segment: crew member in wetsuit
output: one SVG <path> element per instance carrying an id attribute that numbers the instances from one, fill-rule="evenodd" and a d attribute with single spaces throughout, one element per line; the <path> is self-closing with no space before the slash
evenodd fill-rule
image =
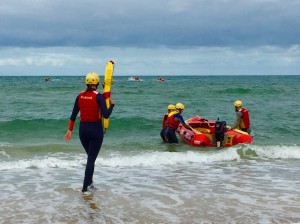
<path id="1" fill-rule="evenodd" d="M 87 161 L 83 185 L 82 192 L 85 192 L 90 189 L 94 189 L 93 182 L 93 177 L 95 162 L 101 147 L 103 140 L 104 134 L 102 122 L 102 117 L 107 118 L 111 115 L 114 105 L 114 101 L 110 100 L 111 106 L 107 108 L 104 96 L 100 93 L 96 91 L 98 87 L 100 80 L 99 75 L 93 72 L 87 74 L 85 80 L 86 85 L 87 89 L 79 94 L 76 99 L 74 105 L 72 113 L 70 118 L 68 130 L 65 136 L 65 139 L 67 142 L 71 140 L 73 127 L 77 116 L 80 110 L 80 114 L 79 137 L 81 142 L 86 152 L 87 156 Z"/>
<path id="2" fill-rule="evenodd" d="M 168 114 L 167 124 L 167 128 L 165 133 L 168 143 L 178 143 L 178 139 L 177 139 L 175 131 L 176 131 L 180 123 L 186 128 L 189 130 L 192 130 L 185 122 L 181 114 L 183 113 L 184 109 L 184 105 L 181 103 L 177 103 L 175 106 L 176 110 Z"/>
<path id="3" fill-rule="evenodd" d="M 160 135 L 163 141 L 166 142 L 165 134 L 167 126 L 167 122 L 168 116 L 169 113 L 176 110 L 175 105 L 171 104 L 169 105 L 168 105 L 167 109 L 167 113 L 165 114 L 164 115 L 162 122 L 162 129 L 160 133 Z"/>
<path id="4" fill-rule="evenodd" d="M 246 109 L 242 107 L 243 105 L 241 100 L 238 100 L 234 102 L 234 104 L 236 115 L 236 121 L 234 122 L 233 129 L 236 128 L 238 128 L 243 131 L 248 133 L 249 134 L 251 133 L 250 124 L 250 117 L 247 109 Z"/>

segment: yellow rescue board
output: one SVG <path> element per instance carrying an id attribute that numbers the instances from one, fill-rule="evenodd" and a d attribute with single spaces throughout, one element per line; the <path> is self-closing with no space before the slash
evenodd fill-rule
<path id="1" fill-rule="evenodd" d="M 104 81 L 103 86 L 104 84 L 103 90 L 103 94 L 105 98 L 107 108 L 111 107 L 110 106 L 110 97 L 111 91 L 112 79 L 114 67 L 114 63 L 113 61 L 109 61 L 106 66 L 105 70 Z M 108 128 L 109 124 L 109 119 L 107 119 L 103 118 L 103 128 L 106 129 Z"/>

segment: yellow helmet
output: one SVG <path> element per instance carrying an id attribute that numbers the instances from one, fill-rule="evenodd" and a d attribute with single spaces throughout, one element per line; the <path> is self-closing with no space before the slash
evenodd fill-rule
<path id="1" fill-rule="evenodd" d="M 181 103 L 177 103 L 175 107 L 175 108 L 179 110 L 180 108 L 180 110 L 184 110 L 184 105 Z"/>
<path id="2" fill-rule="evenodd" d="M 87 74 L 85 79 L 85 83 L 87 84 L 91 84 L 96 85 L 100 82 L 100 78 L 98 74 L 94 72 L 91 72 Z"/>
<path id="3" fill-rule="evenodd" d="M 176 110 L 175 105 L 171 104 L 169 105 L 168 105 L 167 109 L 170 110 L 175 110 L 175 108 Z"/>
<path id="4" fill-rule="evenodd" d="M 238 100 L 234 102 L 234 106 L 237 107 L 242 107 L 242 101 L 240 100 Z"/>

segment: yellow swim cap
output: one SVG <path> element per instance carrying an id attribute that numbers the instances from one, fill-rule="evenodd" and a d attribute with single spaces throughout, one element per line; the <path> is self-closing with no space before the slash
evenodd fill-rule
<path id="1" fill-rule="evenodd" d="M 184 105 L 181 103 L 177 103 L 175 107 L 177 108 L 175 109 L 179 109 L 184 110 Z"/>
<path id="2" fill-rule="evenodd" d="M 240 100 L 238 100 L 234 102 L 234 106 L 237 107 L 242 107 L 242 101 Z"/>
<path id="3" fill-rule="evenodd" d="M 88 84 L 92 84 L 96 85 L 100 82 L 100 78 L 98 74 L 94 72 L 91 72 L 87 74 L 85 79 L 85 83 Z"/>
<path id="4" fill-rule="evenodd" d="M 176 110 L 175 105 L 171 104 L 169 105 L 168 105 L 167 109 L 170 110 L 175 110 L 175 108 Z"/>

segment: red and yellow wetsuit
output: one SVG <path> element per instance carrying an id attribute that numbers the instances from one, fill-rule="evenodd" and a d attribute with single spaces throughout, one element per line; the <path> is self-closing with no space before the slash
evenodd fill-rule
<path id="1" fill-rule="evenodd" d="M 102 94 L 101 94 L 96 91 L 84 91 L 79 94 L 76 99 L 74 105 L 69 124 L 69 130 L 72 131 L 76 118 L 80 111 L 80 117 L 79 134 L 80 140 L 88 156 L 87 161 L 85 172 L 85 176 L 83 186 L 83 190 L 86 190 L 87 186 L 91 185 L 93 180 L 94 166 L 96 159 L 101 147 L 103 140 L 103 135 L 104 137 L 102 122 L 102 117 L 108 118 L 112 112 L 114 106 L 113 104 L 108 108 L 107 108 L 105 100 Z"/>
<path id="2" fill-rule="evenodd" d="M 177 140 L 176 134 L 175 132 L 179 125 L 181 123 L 185 124 L 184 120 L 182 116 L 178 111 L 174 111 L 174 112 L 169 113 L 167 121 L 167 126 L 165 134 L 166 138 L 167 139 L 169 143 L 178 143 L 178 138 Z"/>
<path id="3" fill-rule="evenodd" d="M 243 131 L 248 132 L 249 135 L 251 133 L 250 124 L 250 118 L 248 110 L 244 108 L 240 108 L 236 113 L 236 120 L 234 124 L 234 128 L 240 127 L 239 128 Z"/>

